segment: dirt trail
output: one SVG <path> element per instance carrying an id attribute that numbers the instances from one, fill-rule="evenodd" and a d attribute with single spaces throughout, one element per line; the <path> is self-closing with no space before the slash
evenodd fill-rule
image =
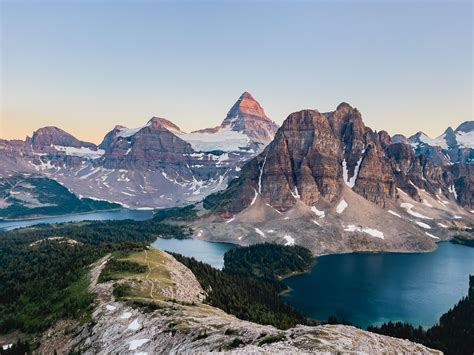
<path id="1" fill-rule="evenodd" d="M 147 265 L 148 269 L 148 272 L 145 278 L 150 285 L 150 298 L 153 299 L 153 295 L 155 284 L 150 278 L 150 275 L 152 271 L 152 266 L 151 268 L 150 263 L 148 260 L 148 252 L 149 251 L 145 250 L 145 261 Z"/>

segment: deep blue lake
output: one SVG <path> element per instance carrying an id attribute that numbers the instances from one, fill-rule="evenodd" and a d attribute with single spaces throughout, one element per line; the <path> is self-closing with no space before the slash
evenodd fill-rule
<path id="1" fill-rule="evenodd" d="M 372 324 L 379 324 L 389 321 L 403 321 L 426 327 L 431 326 L 437 322 L 440 316 L 456 304 L 468 291 L 468 274 L 474 274 L 474 248 L 444 242 L 438 244 L 438 249 L 430 253 L 359 253 L 332 255 L 319 257 L 309 273 L 290 277 L 284 281 L 292 290 L 283 296 L 285 300 L 307 316 L 320 320 L 325 320 L 332 315 L 364 328 Z"/>
<path id="2" fill-rule="evenodd" d="M 38 224 L 47 223 L 79 222 L 89 220 L 93 221 L 106 220 L 123 220 L 125 219 L 142 220 L 152 219 L 153 215 L 153 211 L 149 210 L 140 210 L 118 209 L 120 210 L 106 211 L 100 211 L 87 213 L 71 214 L 67 215 L 34 219 L 29 219 L 14 221 L 0 221 L 0 230 L 12 230 L 18 228 L 30 226 Z"/>
<path id="3" fill-rule="evenodd" d="M 178 253 L 188 257 L 193 257 L 198 260 L 207 263 L 216 268 L 222 269 L 224 265 L 224 253 L 237 246 L 235 244 L 215 242 L 210 242 L 193 239 L 165 239 L 159 238 L 151 245 L 154 247 L 166 251 Z"/>

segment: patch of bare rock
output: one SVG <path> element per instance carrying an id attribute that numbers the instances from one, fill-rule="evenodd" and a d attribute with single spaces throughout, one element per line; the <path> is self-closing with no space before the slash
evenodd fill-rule
<path id="1" fill-rule="evenodd" d="M 62 349 L 69 351 L 73 350 L 86 354 L 107 354 L 111 353 L 130 354 L 187 353 L 231 352 L 237 354 L 314 353 L 365 353 L 369 354 L 396 353 L 437 354 L 442 353 L 409 341 L 380 335 L 361 330 L 354 327 L 341 325 L 325 325 L 312 327 L 300 325 L 287 330 L 282 330 L 241 320 L 218 309 L 202 303 L 189 305 L 172 302 L 157 302 L 153 311 L 132 307 L 124 302 L 115 300 L 112 294 L 112 282 L 97 284 L 97 278 L 107 261 L 106 256 L 91 267 L 91 290 L 98 295 L 93 314 L 94 323 L 78 329 L 71 340 Z M 196 281 L 190 270 L 171 258 L 171 262 L 166 264 L 174 278 L 178 295 Z"/>

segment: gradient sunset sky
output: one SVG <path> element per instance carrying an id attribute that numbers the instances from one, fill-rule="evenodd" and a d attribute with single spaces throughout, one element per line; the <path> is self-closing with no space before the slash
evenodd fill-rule
<path id="1" fill-rule="evenodd" d="M 270 117 L 279 124 L 292 112 L 306 108 L 331 111 L 343 100 L 361 110 L 365 124 L 377 130 L 386 129 L 390 133 L 414 134 L 419 129 L 433 136 L 441 134 L 447 126 L 455 127 L 463 121 L 473 119 L 473 10 L 471 1 L 341 1 L 140 1 L 74 0 L 52 1 L 1 0 L 1 105 L 0 138 L 23 138 L 39 127 L 53 125 L 60 127 L 81 139 L 98 143 L 117 123 L 133 128 L 142 125 L 153 115 L 168 118 L 186 131 L 218 125 L 241 93 L 247 90 L 260 102 Z"/>

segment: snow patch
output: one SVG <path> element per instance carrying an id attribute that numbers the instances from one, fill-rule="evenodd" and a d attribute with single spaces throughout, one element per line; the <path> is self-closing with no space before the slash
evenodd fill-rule
<path id="1" fill-rule="evenodd" d="M 142 346 L 144 344 L 151 340 L 149 339 L 137 339 L 129 342 L 129 350 L 135 350 Z"/>
<path id="2" fill-rule="evenodd" d="M 365 233 L 377 238 L 384 239 L 384 233 L 375 229 L 353 225 L 347 225 L 349 226 L 345 227 L 344 231 L 354 232 L 358 232 Z"/>
<path id="3" fill-rule="evenodd" d="M 448 228 L 448 226 L 442 223 L 437 223 L 438 225 L 439 226 L 443 228 Z"/>
<path id="4" fill-rule="evenodd" d="M 456 200 L 458 199 L 457 193 L 454 185 L 451 185 L 448 189 L 449 192 L 453 194 Z"/>
<path id="5" fill-rule="evenodd" d="M 427 229 L 431 229 L 431 226 L 425 223 L 418 221 L 414 221 L 417 225 L 423 228 Z"/>
<path id="6" fill-rule="evenodd" d="M 265 238 L 265 236 L 264 232 L 259 229 L 260 228 L 255 228 L 255 232 L 264 238 Z"/>
<path id="7" fill-rule="evenodd" d="M 251 202 L 250 206 L 254 205 L 257 199 L 258 195 L 257 189 L 256 191 L 255 189 L 255 194 Z"/>
<path id="8" fill-rule="evenodd" d="M 283 237 L 286 241 L 285 246 L 291 246 L 295 245 L 295 239 L 292 237 L 288 235 L 286 235 Z"/>
<path id="9" fill-rule="evenodd" d="M 58 146 L 54 145 L 54 148 L 59 151 L 64 152 L 66 155 L 75 156 L 91 159 L 95 159 L 99 158 L 103 155 L 105 154 L 105 150 L 99 149 L 95 151 L 87 147 L 79 147 L 81 148 L 62 146 Z"/>
<path id="10" fill-rule="evenodd" d="M 235 220 L 235 217 L 232 217 L 232 218 L 228 220 L 225 222 L 226 224 L 230 223 Z"/>
<path id="11" fill-rule="evenodd" d="M 294 192 L 290 191 L 293 197 L 298 200 L 299 198 L 300 200 L 300 194 L 299 196 L 298 188 L 295 186 Z"/>
<path id="12" fill-rule="evenodd" d="M 389 213 L 400 218 L 403 218 L 401 215 L 391 210 L 388 210 L 388 214 Z"/>
<path id="13" fill-rule="evenodd" d="M 312 220 L 312 222 L 319 226 L 321 226 L 320 223 L 319 224 L 316 220 Z"/>
<path id="14" fill-rule="evenodd" d="M 343 201 L 342 199 L 336 208 L 336 212 L 339 214 L 341 214 L 348 206 L 347 202 L 343 199 Z"/>
<path id="15" fill-rule="evenodd" d="M 407 213 L 413 216 L 418 218 L 432 220 L 432 218 L 424 215 L 417 212 L 413 211 L 414 206 L 412 204 L 408 203 L 401 203 L 401 205 L 400 206 L 405 209 Z"/>
<path id="16" fill-rule="evenodd" d="M 197 151 L 207 151 L 220 150 L 225 152 L 238 151 L 249 144 L 250 138 L 242 132 L 233 131 L 230 126 L 220 128 L 214 133 L 188 133 L 190 134 L 182 133 L 177 133 L 178 137 L 190 143 L 193 149 Z"/>
<path id="17" fill-rule="evenodd" d="M 130 312 L 124 312 L 120 317 L 120 319 L 129 319 L 132 315 L 132 313 Z"/>
<path id="18" fill-rule="evenodd" d="M 323 211 L 318 210 L 315 206 L 312 206 L 311 209 L 311 211 L 315 213 L 319 218 L 321 218 L 325 217 L 325 212 Z"/>
<path id="19" fill-rule="evenodd" d="M 425 234 L 434 239 L 441 239 L 438 237 L 433 235 L 433 234 L 426 232 L 425 233 Z"/>
<path id="20" fill-rule="evenodd" d="M 129 330 L 138 330 L 140 328 L 140 324 L 139 324 L 138 320 L 135 319 L 132 323 L 131 322 L 127 328 Z"/>
<path id="21" fill-rule="evenodd" d="M 106 309 L 110 311 L 112 311 L 116 309 L 116 307 L 111 305 L 106 305 Z"/>
<path id="22" fill-rule="evenodd" d="M 355 185 L 356 179 L 357 179 L 361 163 L 365 152 L 365 148 L 361 151 L 361 155 L 354 168 L 354 172 L 352 177 L 349 178 L 348 175 L 347 163 L 345 159 L 345 157 L 342 163 L 343 171 L 343 179 L 347 186 L 351 187 L 352 189 Z"/>
<path id="23" fill-rule="evenodd" d="M 456 141 L 462 146 L 466 148 L 474 149 L 474 131 L 468 132 L 463 132 L 461 131 L 456 133 Z"/>

